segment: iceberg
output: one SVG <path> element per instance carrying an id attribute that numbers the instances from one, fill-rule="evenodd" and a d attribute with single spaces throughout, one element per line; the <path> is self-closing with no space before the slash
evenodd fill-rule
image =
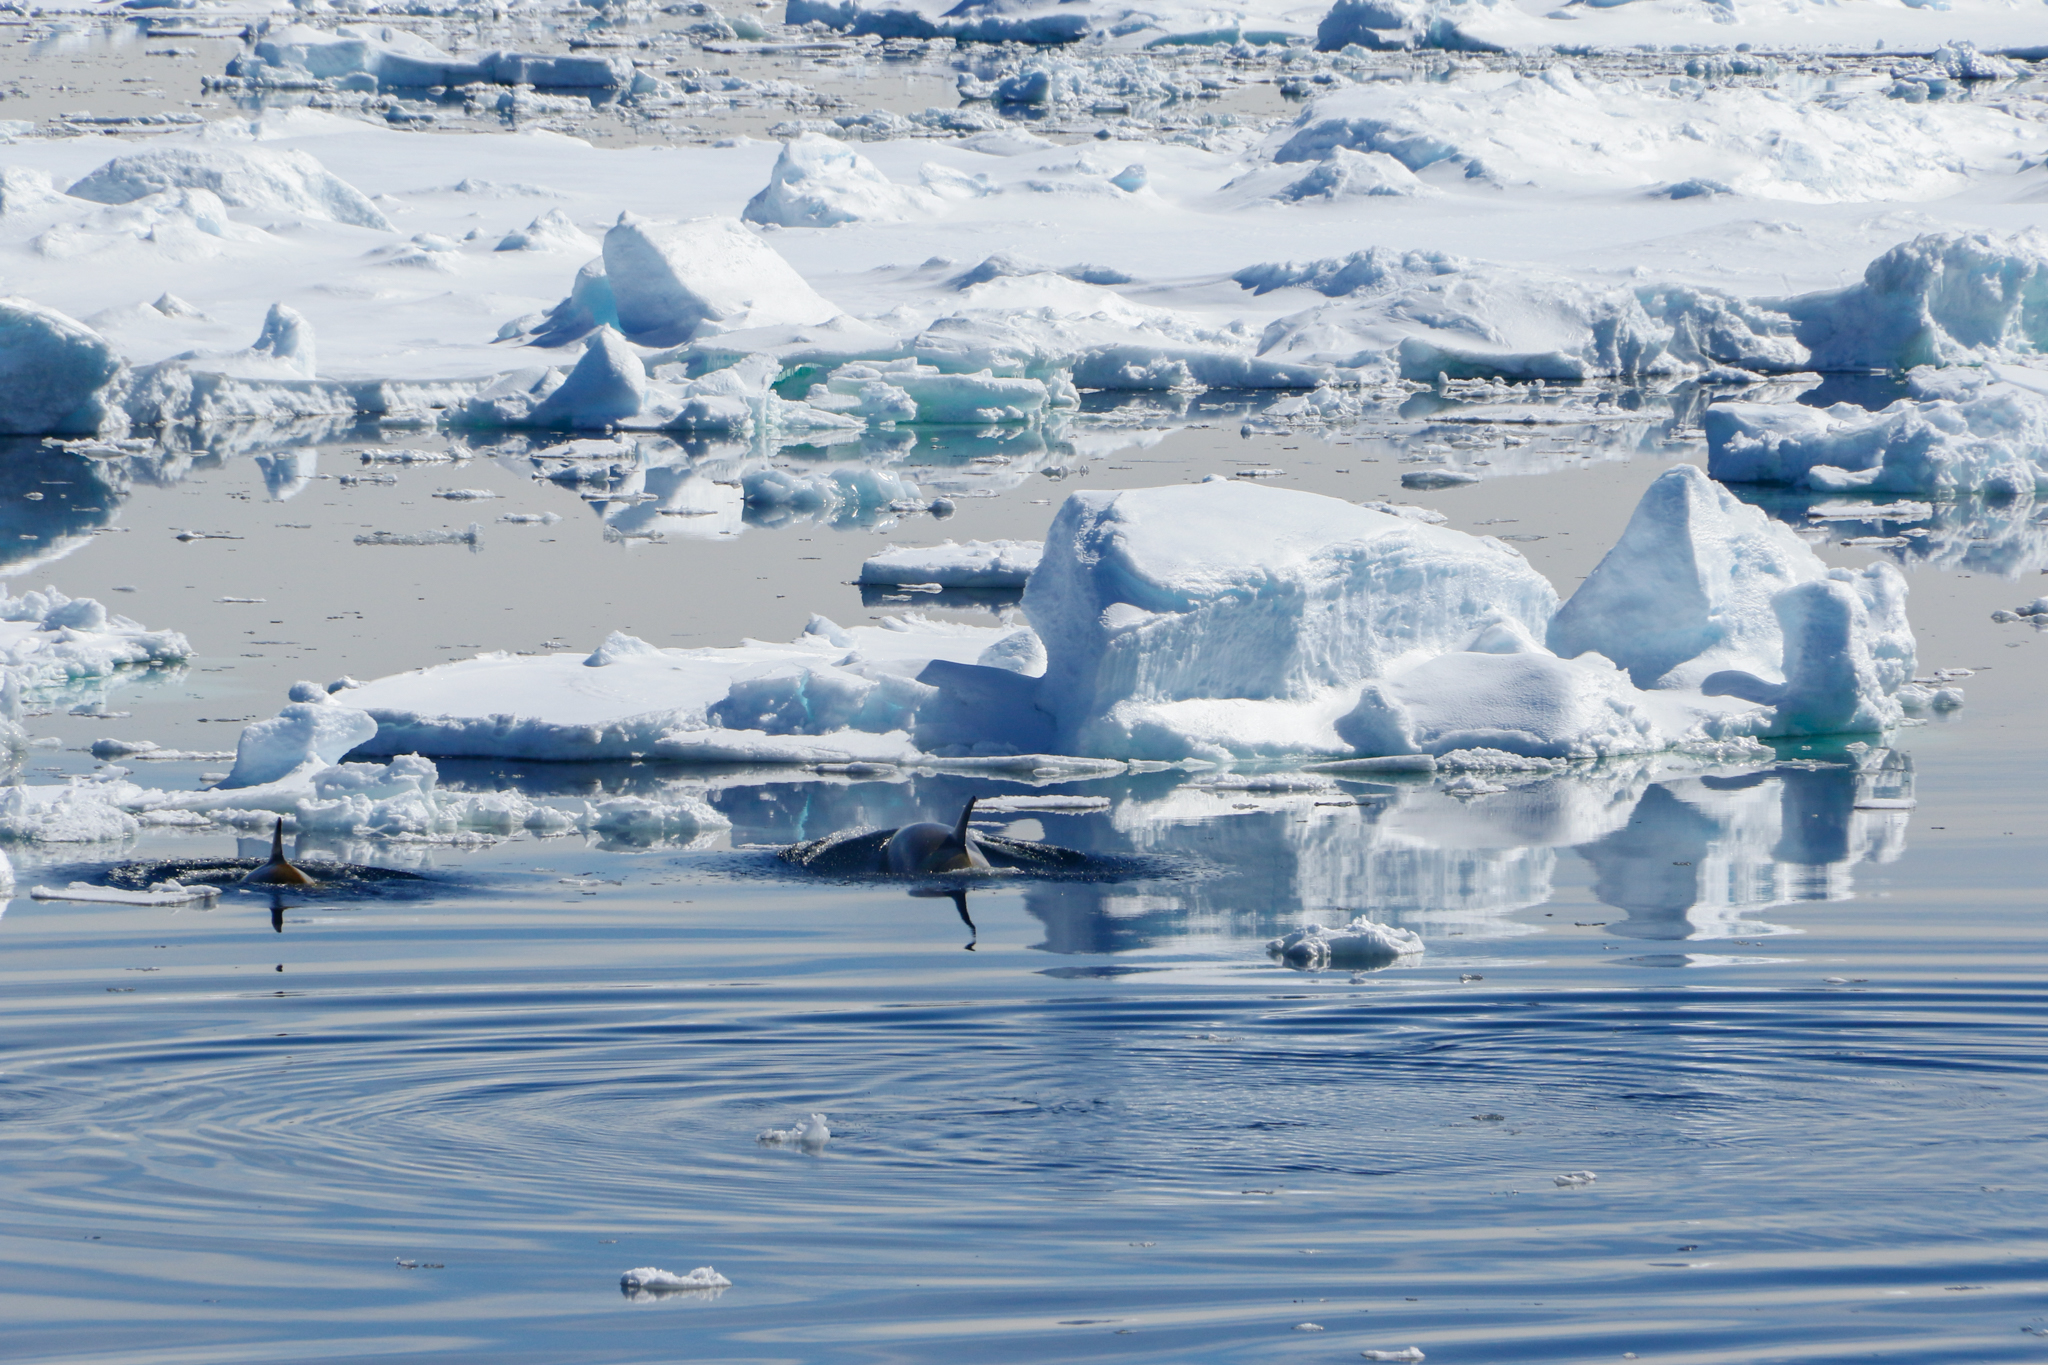
<path id="1" fill-rule="evenodd" d="M 1902 399 L 1874 413 L 1846 403 L 1823 409 L 1790 404 L 1728 402 L 1710 405 L 1702 416 L 1713 477 L 1729 482 L 1789 485 L 1825 492 L 1902 493 L 1941 498 L 1977 493 L 2030 501 L 2048 491 L 2048 372 L 1984 366 L 1951 373 L 1918 368 L 1912 375 L 1913 398 Z"/>
<path id="2" fill-rule="evenodd" d="M 2030 229 L 2004 238 L 1983 231 L 1924 234 L 1887 251 L 1869 263 L 1861 281 L 1847 288 L 1791 298 L 1776 304 L 1796 322 L 1798 340 L 1811 351 L 1811 368 L 1826 371 L 1905 370 L 1924 365 L 1949 366 L 2018 359 L 2048 353 L 2048 236 Z"/>
<path id="3" fill-rule="evenodd" d="M 21 297 L 0 298 L 0 387 L 7 399 L 0 407 L 0 435 L 102 435 L 110 428 L 125 430 L 125 419 L 116 403 L 118 383 L 126 366 L 109 342 L 93 330 L 63 314 Z"/>
<path id="4" fill-rule="evenodd" d="M 1030 761 L 1025 754 L 1122 761 L 1393 758 L 1468 769 L 1531 767 L 1681 748 L 1723 759 L 1756 757 L 1759 737 L 1876 732 L 1901 722 L 1916 663 L 1902 576 L 1889 565 L 1829 570 L 1790 529 L 1741 504 L 1693 465 L 1677 465 L 1651 485 L 1621 540 L 1568 603 L 1511 546 L 1406 515 L 1240 480 L 1070 495 L 1056 515 L 1022 598 L 1029 629 L 960 625 L 907 616 L 846 630 L 819 616 L 794 643 L 666 650 L 615 635 L 593 655 L 485 656 L 372 682 L 347 694 L 377 722 L 360 753 L 781 763 Z M 877 557 L 874 580 L 943 582 L 1000 561 L 1008 547 L 950 545 Z"/>

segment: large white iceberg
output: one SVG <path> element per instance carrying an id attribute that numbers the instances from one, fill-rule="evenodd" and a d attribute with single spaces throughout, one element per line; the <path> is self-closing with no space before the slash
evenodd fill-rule
<path id="1" fill-rule="evenodd" d="M 1831 571 L 1787 528 L 1773 525 L 1687 464 L 1654 482 L 1621 541 L 1562 610 L 1553 587 L 1508 544 L 1331 498 L 1237 481 L 1071 495 L 1056 516 L 1022 603 L 1031 629 L 944 624 L 912 616 L 845 631 L 821 617 L 793 644 L 668 651 L 616 637 L 592 656 L 488 656 L 376 681 L 348 694 L 379 723 L 361 752 L 540 758 L 657 758 L 704 762 L 1001 762 L 1024 755 L 1143 760 L 1412 756 L 1470 766 L 1579 760 L 1683 748 L 1724 756 L 1757 754 L 1756 736 L 1876 732 L 1901 721 L 1915 665 L 1902 576 L 1888 565 Z M 914 551 L 875 573 L 899 582 L 964 556 L 945 546 L 926 563 Z"/>

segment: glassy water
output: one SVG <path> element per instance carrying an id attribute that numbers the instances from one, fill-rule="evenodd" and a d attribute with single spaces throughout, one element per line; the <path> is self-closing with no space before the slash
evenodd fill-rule
<path id="1" fill-rule="evenodd" d="M 686 848 L 529 839 L 437 845 L 341 840 L 308 852 L 417 874 L 184 910 L 12 900 L 0 917 L 0 1336 L 23 1362 L 1340 1360 L 1416 1346 L 1433 1362 L 2035 1360 L 2048 1350 L 2042 1197 L 2041 839 L 2048 834 L 2032 627 L 1990 623 L 1989 609 L 2035 595 L 2033 534 L 2011 511 L 1949 506 L 1907 547 L 1845 546 L 1822 514 L 1831 562 L 1905 550 L 1924 667 L 1975 667 L 1964 712 L 1879 745 L 1788 745 L 1777 762 L 1728 768 L 1661 759 L 1492 779 L 1493 792 L 1282 771 L 1156 772 L 1079 782 L 617 765 L 444 763 L 444 784 L 559 794 L 691 791 L 732 819 L 731 835 Z M 78 772 L 101 733 L 215 748 L 220 720 L 268 712 L 292 677 L 417 666 L 462 646 L 525 647 L 664 615 L 703 641 L 794 633 L 807 611 L 883 612 L 845 582 L 883 533 L 937 539 L 921 516 L 731 515 L 715 535 L 623 543 L 617 519 L 688 508 L 740 454 L 679 450 L 589 484 L 554 479 L 530 451 L 479 451 L 460 467 L 365 465 L 333 434 L 111 463 L 42 454 L 0 474 L 47 497 L 6 513 L 23 568 L 188 632 L 203 655 L 189 670 L 95 692 L 89 717 L 47 698 L 35 766 Z M 1064 487 L 1159 483 L 1258 462 L 1296 485 L 1358 497 L 1383 493 L 1409 454 L 1512 461 L 1432 427 L 1400 437 L 1237 436 L 1236 414 L 1193 411 L 1020 454 L 973 447 L 913 475 L 964 480 L 948 535 L 1038 534 Z M 1685 448 L 1616 425 L 1535 458 L 1542 479 L 1497 478 L 1438 498 L 1454 525 L 1507 534 L 1566 590 L 1612 541 L 1639 488 Z M 808 877 L 772 850 L 840 830 L 951 816 L 974 794 L 989 830 L 1104 855 L 1104 881 L 992 877 L 955 903 L 901 884 Z M 1427 952 L 1387 970 L 1291 971 L 1264 949 L 1281 932 L 1362 914 L 1419 932 Z M 133 845 L 14 851 L 21 887 L 107 878 L 137 860 L 255 856 L 227 835 L 151 834 Z M 428 499 L 449 485 L 497 491 L 490 513 L 559 511 L 561 524 L 490 523 L 482 549 L 357 546 L 365 525 L 404 532 L 473 514 Z M 621 1290 L 627 1269 L 714 1266 L 731 1288 L 669 1295 Z M 822 1151 L 758 1141 L 816 1111 L 830 1119 Z M 189 786 L 201 764 L 140 774 Z M 188 525 L 245 537 L 177 543 Z"/>

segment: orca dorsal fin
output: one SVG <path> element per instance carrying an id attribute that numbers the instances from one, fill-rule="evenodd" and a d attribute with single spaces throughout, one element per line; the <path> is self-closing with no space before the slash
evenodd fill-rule
<path id="1" fill-rule="evenodd" d="M 273 864 L 285 862 L 284 850 L 282 840 L 282 821 L 281 817 L 277 820 L 274 830 L 271 860 Z"/>
<path id="2" fill-rule="evenodd" d="M 954 831 L 954 839 L 962 849 L 966 849 L 969 832 L 969 825 L 978 797 L 970 797 L 962 811 Z"/>

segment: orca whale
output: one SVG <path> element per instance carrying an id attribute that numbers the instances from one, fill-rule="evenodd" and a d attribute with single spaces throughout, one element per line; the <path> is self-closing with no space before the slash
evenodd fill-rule
<path id="1" fill-rule="evenodd" d="M 316 884 L 314 879 L 288 861 L 285 857 L 282 838 L 282 818 L 277 821 L 274 831 L 272 851 L 269 861 L 248 873 L 242 880 L 244 884 L 309 886 Z"/>

